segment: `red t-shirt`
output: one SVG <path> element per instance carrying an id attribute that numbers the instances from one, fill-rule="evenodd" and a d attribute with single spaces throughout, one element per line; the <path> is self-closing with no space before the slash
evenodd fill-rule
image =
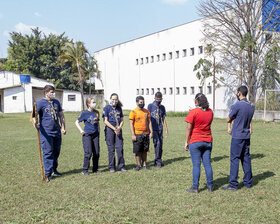
<path id="1" fill-rule="evenodd" d="M 192 130 L 191 130 L 189 143 L 202 142 L 212 142 L 211 125 L 213 118 L 213 113 L 211 109 L 206 109 L 208 110 L 204 111 L 200 108 L 195 108 L 190 111 L 185 120 L 187 122 L 192 124 Z"/>

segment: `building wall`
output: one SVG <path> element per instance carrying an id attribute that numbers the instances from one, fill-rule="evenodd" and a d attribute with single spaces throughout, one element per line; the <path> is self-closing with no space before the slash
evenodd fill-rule
<path id="1" fill-rule="evenodd" d="M 125 109 L 131 109 L 135 107 L 135 99 L 137 95 L 144 95 L 146 105 L 153 101 L 155 92 L 159 89 L 163 94 L 163 103 L 166 107 L 167 111 L 184 111 L 189 110 L 189 107 L 194 107 L 194 95 L 200 92 L 200 86 L 207 97 L 212 108 L 213 98 L 212 78 L 206 80 L 203 86 L 197 78 L 193 68 L 200 58 L 204 58 L 204 54 L 199 52 L 199 47 L 203 46 L 201 28 L 201 21 L 199 20 L 193 22 L 162 31 L 143 37 L 95 52 L 95 58 L 97 59 L 101 75 L 102 82 L 96 81 L 96 89 L 104 89 L 104 96 L 105 100 L 109 100 L 111 93 L 116 92 L 123 103 Z M 227 109 L 232 97 L 232 93 L 228 92 L 228 96 L 224 96 L 227 88 L 222 87 L 217 90 L 216 95 L 216 109 Z M 190 55 L 193 47 L 195 55 Z M 160 60 L 156 61 L 159 54 Z M 185 87 L 187 91 L 185 95 L 184 91 Z M 183 54 L 186 49 L 186 55 Z M 212 91 L 208 92 L 210 87 Z M 172 59 L 169 55 L 172 54 Z M 152 56 L 154 61 L 152 63 Z M 194 89 L 193 93 L 190 91 Z"/>
<path id="2" fill-rule="evenodd" d="M 22 87 L 18 87 L 14 88 L 4 89 L 4 112 L 6 113 L 10 113 L 25 112 L 24 107 L 24 88 Z"/>
<path id="3" fill-rule="evenodd" d="M 73 112 L 80 112 L 82 107 L 81 102 L 81 93 L 79 92 L 73 91 L 69 91 L 65 90 L 63 91 L 62 102 L 62 107 L 64 111 Z"/>

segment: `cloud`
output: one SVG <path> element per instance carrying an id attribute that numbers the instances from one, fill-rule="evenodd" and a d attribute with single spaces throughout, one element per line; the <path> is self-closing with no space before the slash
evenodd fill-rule
<path id="1" fill-rule="evenodd" d="M 5 30 L 4 32 L 3 30 L 3 35 L 6 37 L 10 37 L 9 31 Z"/>
<path id="2" fill-rule="evenodd" d="M 188 2 L 188 0 L 160 0 L 163 2 L 169 4 L 184 4 Z"/>
<path id="3" fill-rule="evenodd" d="M 42 15 L 40 13 L 36 12 L 33 14 L 38 17 L 41 17 Z"/>
<path id="4" fill-rule="evenodd" d="M 29 34 L 31 33 L 31 29 L 37 28 L 35 27 L 37 26 L 28 25 L 24 24 L 20 22 L 21 23 L 16 24 L 15 27 L 15 31 L 18 32 L 22 33 L 23 34 Z M 57 34 L 57 32 L 46 27 L 42 27 L 38 26 L 40 31 L 41 31 L 45 34 L 47 35 L 50 34 Z"/>

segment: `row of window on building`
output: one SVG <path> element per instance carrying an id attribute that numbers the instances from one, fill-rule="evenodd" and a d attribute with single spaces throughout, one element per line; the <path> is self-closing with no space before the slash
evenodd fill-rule
<path id="1" fill-rule="evenodd" d="M 167 56 L 168 56 L 168 60 L 172 60 L 174 56 L 176 60 L 177 59 L 181 57 L 186 57 L 188 53 L 186 48 L 181 51 L 178 50 L 174 52 L 169 52 L 168 54 L 164 53 L 155 55 L 157 56 L 153 56 L 137 59 L 136 60 L 136 65 L 141 65 L 145 63 L 147 64 L 150 63 L 154 63 L 156 60 L 156 62 L 163 61 L 167 60 Z M 195 54 L 195 48 L 193 47 L 189 49 L 190 53 L 190 56 L 194 56 Z M 198 53 L 201 54 L 203 53 L 203 48 L 204 47 L 200 46 L 198 48 Z"/>
<path id="2" fill-rule="evenodd" d="M 163 88 L 146 88 L 136 89 L 136 95 L 153 95 L 157 92 L 162 92 L 163 95 L 173 95 L 173 87 L 165 88 L 165 87 Z M 188 93 L 187 87 L 176 87 L 175 90 L 175 94 L 178 95 L 187 95 Z M 191 86 L 189 91 L 190 91 L 189 95 L 194 95 L 198 93 L 203 93 L 203 89 L 202 86 L 200 86 L 198 87 L 198 91 L 195 91 L 195 87 L 193 86 Z M 212 86 L 207 86 L 206 94 L 212 94 Z"/>

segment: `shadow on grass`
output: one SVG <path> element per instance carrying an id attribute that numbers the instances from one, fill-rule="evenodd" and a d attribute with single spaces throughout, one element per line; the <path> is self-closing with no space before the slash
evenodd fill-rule
<path id="1" fill-rule="evenodd" d="M 251 154 L 250 157 L 251 155 L 251 160 L 256 159 L 263 158 L 266 156 L 263 154 L 257 153 L 259 154 Z"/>
<path id="2" fill-rule="evenodd" d="M 79 175 L 82 171 L 82 168 L 78 169 L 75 169 L 60 173 L 64 176 L 73 175 L 74 174 L 78 174 L 79 172 Z M 99 168 L 97 168 L 103 172 L 105 171 L 101 170 L 108 167 L 105 165 L 102 166 L 99 166 Z M 91 168 L 90 166 L 89 172 L 91 173 Z"/>
<path id="3" fill-rule="evenodd" d="M 224 159 L 229 158 L 229 156 L 223 155 L 225 156 L 220 156 L 212 158 L 211 157 L 211 162 L 217 162 Z"/>

